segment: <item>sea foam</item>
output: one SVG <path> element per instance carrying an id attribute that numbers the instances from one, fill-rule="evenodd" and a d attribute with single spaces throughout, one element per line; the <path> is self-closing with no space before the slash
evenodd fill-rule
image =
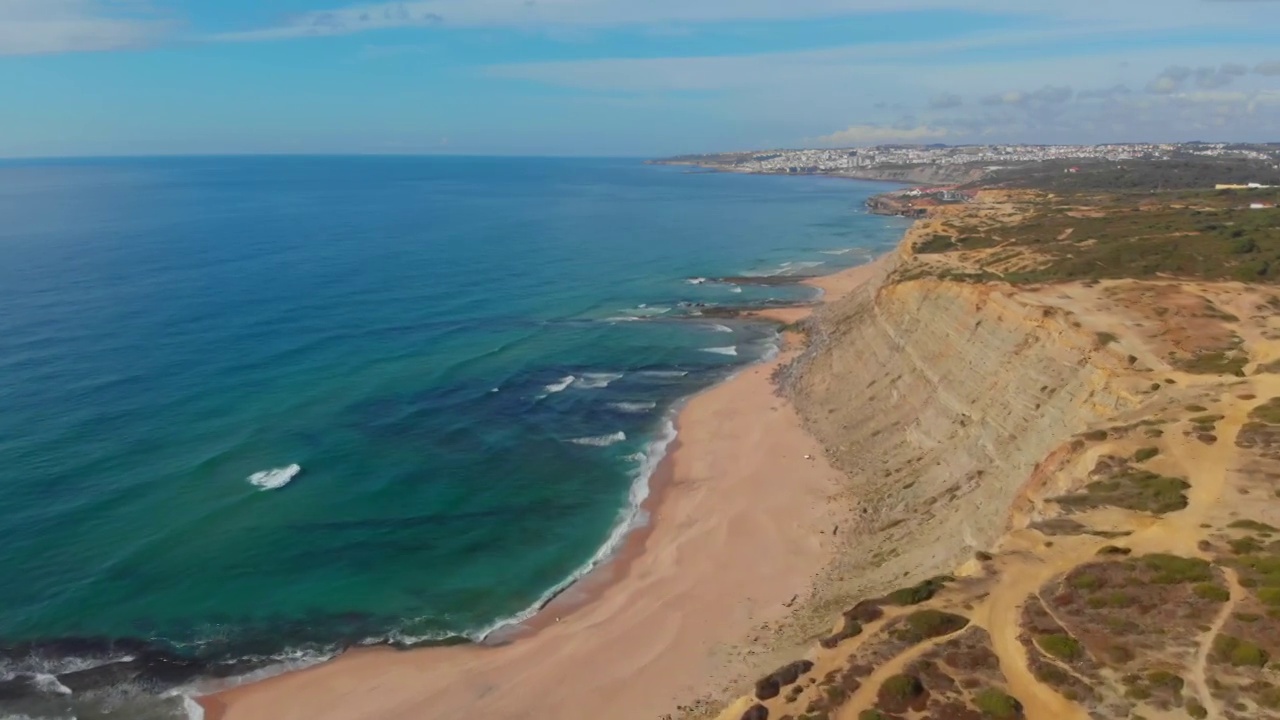
<path id="1" fill-rule="evenodd" d="M 653 371 L 642 371 L 640 374 L 648 377 L 668 379 L 669 378 L 680 378 L 688 375 L 688 371 L 678 371 L 680 370 L 666 371 L 655 370 Z"/>
<path id="2" fill-rule="evenodd" d="M 606 447 L 626 440 L 626 434 L 620 431 L 609 435 L 571 439 L 570 442 L 575 444 L 589 446 Z"/>
<path id="3" fill-rule="evenodd" d="M 301 471 L 301 466 L 297 464 L 292 464 L 282 468 L 276 468 L 253 473 L 247 479 L 249 483 L 258 487 L 263 491 L 274 490 L 282 488 L 289 484 Z"/>
<path id="4" fill-rule="evenodd" d="M 553 383 L 546 385 L 545 388 L 546 394 L 552 394 L 561 392 L 570 386 L 577 378 L 573 375 L 568 375 Z"/>
<path id="5" fill-rule="evenodd" d="M 656 402 L 650 401 L 648 402 L 622 402 L 610 403 L 609 407 L 624 413 L 639 414 L 655 409 L 657 404 Z"/>
<path id="6" fill-rule="evenodd" d="M 623 373 L 584 373 L 582 377 L 573 382 L 573 387 L 580 389 L 598 389 L 607 387 L 610 383 L 623 377 Z"/>
<path id="7" fill-rule="evenodd" d="M 650 442 L 644 452 L 627 459 L 635 459 L 638 464 L 633 474 L 633 481 L 629 491 L 627 505 L 620 513 L 618 521 L 604 543 L 590 559 L 567 577 L 547 591 L 527 608 L 509 617 L 500 619 L 480 630 L 466 635 L 474 641 L 481 642 L 498 631 L 518 625 L 533 617 L 549 603 L 580 579 L 611 558 L 631 531 L 647 523 L 648 517 L 642 506 L 650 492 L 649 480 L 677 435 L 673 420 L 668 417 L 659 436 Z"/>
<path id="8" fill-rule="evenodd" d="M 739 354 L 736 346 L 728 346 L 726 347 L 719 347 L 707 348 L 701 349 L 705 352 L 730 356 L 735 356 Z"/>

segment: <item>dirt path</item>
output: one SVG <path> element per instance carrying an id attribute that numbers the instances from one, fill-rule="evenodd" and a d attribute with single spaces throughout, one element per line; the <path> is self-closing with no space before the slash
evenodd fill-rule
<path id="1" fill-rule="evenodd" d="M 1000 579 L 985 602 L 975 608 L 974 621 L 986 629 L 991 636 L 993 647 L 1009 685 L 1009 692 L 1023 704 L 1026 720 L 1087 720 L 1084 710 L 1038 680 L 1031 671 L 1025 649 L 1019 638 L 1021 631 L 1020 621 L 1022 604 L 1051 578 L 1092 556 L 1098 541 L 1092 538 L 1065 538 L 1066 542 L 1057 545 L 1048 553 L 1038 547 L 1013 555 L 1000 568 Z M 1038 545 L 1037 533 L 1019 533 Z"/>
<path id="2" fill-rule="evenodd" d="M 1209 654 L 1212 650 L 1213 642 L 1230 616 L 1244 592 L 1233 569 L 1223 568 L 1230 593 L 1230 599 L 1223 605 L 1210 629 L 1203 634 L 1191 671 L 1191 682 L 1200 698 L 1201 702 L 1208 712 L 1207 718 L 1221 718 L 1221 711 L 1216 700 L 1209 689 L 1206 678 L 1206 668 Z"/>

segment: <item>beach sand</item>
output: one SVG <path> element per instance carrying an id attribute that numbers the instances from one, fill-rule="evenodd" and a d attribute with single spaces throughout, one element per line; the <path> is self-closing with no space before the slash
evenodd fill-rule
<path id="1" fill-rule="evenodd" d="M 730 380 L 692 398 L 677 417 L 678 441 L 653 478 L 649 526 L 632 534 L 616 559 L 591 575 L 545 609 L 522 634 L 502 646 L 465 646 L 399 651 L 383 647 L 352 651 L 326 664 L 201 697 L 209 720 L 402 720 L 411 718 L 576 719 L 653 720 L 746 673 L 740 649 L 763 624 L 783 620 L 832 556 L 832 530 L 848 510 L 832 500 L 841 480 L 787 401 L 776 394 L 770 375 L 797 352 L 793 347 L 771 362 L 751 366 Z M 875 275 L 873 264 L 815 280 L 829 301 L 840 297 Z M 779 319 L 792 322 L 810 311 L 803 308 Z"/>

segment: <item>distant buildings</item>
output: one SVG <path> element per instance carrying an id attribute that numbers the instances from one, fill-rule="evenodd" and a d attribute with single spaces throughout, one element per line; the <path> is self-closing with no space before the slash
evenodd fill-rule
<path id="1" fill-rule="evenodd" d="M 1084 161 L 1169 160 L 1180 157 L 1199 156 L 1280 162 L 1280 147 L 1234 145 L 1223 143 L 1126 143 L 1105 145 L 1018 145 L 1012 144 L 955 146 L 933 145 L 887 145 L 858 148 L 779 150 L 692 156 L 695 164 L 724 167 L 740 172 L 794 174 L 841 174 L 856 175 L 867 170 L 913 166 L 973 166 L 993 170 L 1025 163 L 1048 161 Z M 1082 172 L 1084 167 L 1073 164 L 1063 170 L 1068 173 Z"/>

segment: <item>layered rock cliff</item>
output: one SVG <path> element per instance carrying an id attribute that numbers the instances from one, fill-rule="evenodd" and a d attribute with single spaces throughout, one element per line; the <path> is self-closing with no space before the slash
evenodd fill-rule
<path id="1" fill-rule="evenodd" d="M 981 550 L 990 549 L 1007 529 L 1008 510 L 1037 465 L 1060 445 L 1098 421 L 1131 409 L 1140 402 L 1124 356 L 1098 347 L 1096 337 L 1069 314 L 1022 298 L 1011 288 L 933 280 L 894 281 L 891 270 L 910 257 L 885 258 L 881 281 L 823 309 L 812 322 L 811 348 L 787 375 L 785 385 L 813 434 L 823 443 L 833 463 L 851 477 L 849 492 L 859 511 L 850 533 L 856 540 L 820 591 L 819 605 L 830 606 L 871 588 L 890 589 L 897 583 L 951 570 Z"/>

